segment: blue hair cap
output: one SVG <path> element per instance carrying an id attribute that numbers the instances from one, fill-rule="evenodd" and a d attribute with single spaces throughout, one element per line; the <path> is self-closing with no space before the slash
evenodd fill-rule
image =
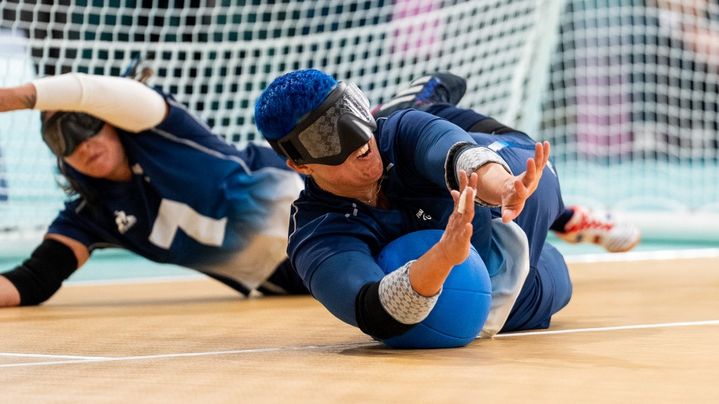
<path id="1" fill-rule="evenodd" d="M 305 69 L 287 73 L 277 78 L 262 92 L 255 105 L 255 118 L 256 126 L 265 138 L 269 140 L 277 140 L 283 137 L 293 129 L 302 117 L 319 106 L 338 83 L 331 75 L 316 69 Z"/>

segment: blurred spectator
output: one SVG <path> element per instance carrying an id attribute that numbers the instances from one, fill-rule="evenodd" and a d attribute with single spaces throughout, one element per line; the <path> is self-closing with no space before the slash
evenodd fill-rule
<path id="1" fill-rule="evenodd" d="M 640 85 L 636 101 L 640 101 L 639 117 L 644 126 L 644 131 L 637 131 L 638 141 L 644 139 L 644 144 L 652 144 L 657 153 L 670 158 L 689 159 L 717 159 L 719 146 L 719 48 L 719 2 L 703 0 L 650 0 L 646 14 L 647 27 L 642 42 L 638 42 L 643 50 L 636 61 L 644 67 L 640 71 L 633 71 L 633 82 Z M 652 136 L 654 141 L 647 142 Z"/>

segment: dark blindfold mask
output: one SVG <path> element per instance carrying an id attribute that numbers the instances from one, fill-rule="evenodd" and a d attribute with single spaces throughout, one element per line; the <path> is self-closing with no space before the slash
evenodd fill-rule
<path id="1" fill-rule="evenodd" d="M 369 111 L 369 102 L 365 96 L 355 84 L 339 82 L 319 107 L 300 120 L 293 130 L 284 137 L 276 141 L 268 141 L 274 150 L 288 158 L 296 164 L 300 165 L 309 163 L 331 165 L 340 165 L 355 151 L 369 141 L 377 127 L 374 119 Z"/>
<path id="2" fill-rule="evenodd" d="M 59 111 L 54 114 L 47 120 L 43 119 L 42 128 L 42 136 L 44 141 L 56 156 L 61 157 L 66 157 L 72 154 L 79 145 L 84 141 L 98 134 L 104 125 L 104 121 L 87 114 L 78 112 L 69 112 Z"/>

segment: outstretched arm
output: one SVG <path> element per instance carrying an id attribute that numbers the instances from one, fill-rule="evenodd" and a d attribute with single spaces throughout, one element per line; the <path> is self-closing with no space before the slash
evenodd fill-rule
<path id="1" fill-rule="evenodd" d="M 75 111 L 88 113 L 116 127 L 132 132 L 137 132 L 151 128 L 163 121 L 168 111 L 168 107 L 163 97 L 158 93 L 143 84 L 127 78 L 70 73 L 57 76 L 42 78 L 20 86 L 0 89 L 0 112 L 24 109 L 34 109 L 44 111 Z"/>
<path id="2" fill-rule="evenodd" d="M 492 205 L 502 206 L 502 221 L 506 223 L 515 219 L 521 212 L 526 201 L 537 188 L 550 153 L 550 143 L 546 142 L 535 144 L 535 156 L 527 160 L 526 171 L 516 176 L 511 175 L 500 164 L 488 164 L 475 170 L 479 177 L 478 192 L 478 199 Z"/>
<path id="3" fill-rule="evenodd" d="M 489 148 L 480 146 L 467 132 L 450 122 L 419 111 L 408 111 L 397 115 L 386 123 L 396 125 L 394 139 L 398 156 L 406 162 L 410 162 L 413 169 L 407 172 L 415 172 L 439 186 L 445 186 L 451 189 L 459 189 L 459 175 L 461 171 L 478 173 L 476 201 L 482 204 L 502 207 L 502 220 L 507 223 L 520 215 L 526 200 L 536 189 L 549 156 L 550 147 L 548 142 L 535 145 L 535 156 L 527 160 L 526 171 L 515 176 L 501 156 Z"/>

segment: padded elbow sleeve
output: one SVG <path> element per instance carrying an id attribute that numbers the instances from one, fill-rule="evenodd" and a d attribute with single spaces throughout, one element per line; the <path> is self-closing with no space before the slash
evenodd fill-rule
<path id="1" fill-rule="evenodd" d="M 33 251 L 30 258 L 14 269 L 3 274 L 18 290 L 21 299 L 20 306 L 36 305 L 50 298 L 60 287 L 63 281 L 69 277 L 77 268 L 77 260 L 71 248 L 56 240 L 46 239 Z"/>

